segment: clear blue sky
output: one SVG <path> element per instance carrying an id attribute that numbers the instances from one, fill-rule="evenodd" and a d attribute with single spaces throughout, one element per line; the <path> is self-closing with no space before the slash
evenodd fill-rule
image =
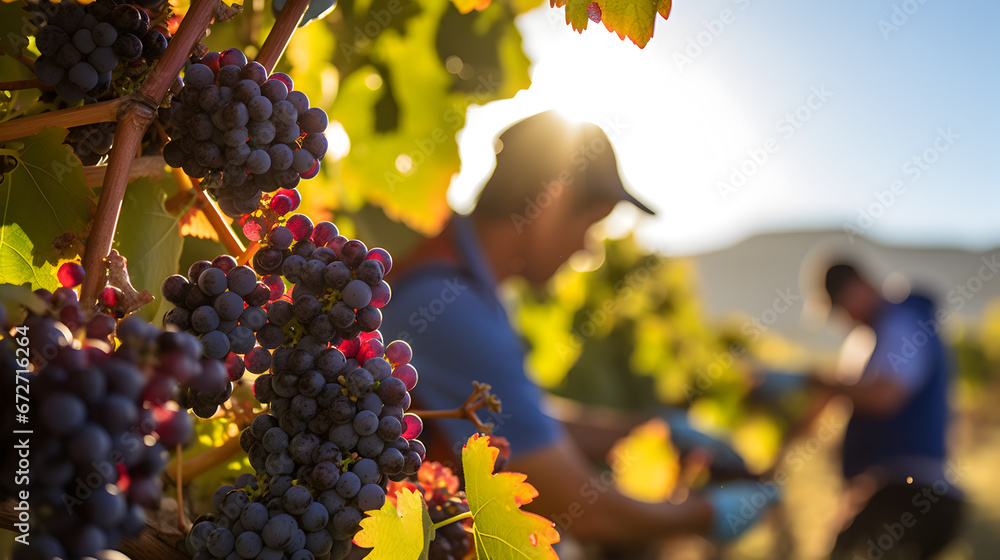
<path id="1" fill-rule="evenodd" d="M 956 245 L 980 249 L 1000 245 L 1000 32 L 1000 3 L 974 0 L 846 1 L 676 0 L 669 20 L 658 19 L 654 37 L 643 51 L 596 25 L 580 36 L 564 25 L 563 12 L 543 6 L 518 19 L 526 52 L 532 60 L 533 86 L 513 99 L 470 110 L 468 125 L 461 138 L 463 169 L 448 194 L 455 208 L 464 209 L 489 169 L 488 139 L 511 121 L 546 108 L 560 108 L 570 116 L 601 123 L 617 145 L 623 173 L 635 194 L 660 210 L 656 219 L 640 219 L 625 208 L 615 213 L 616 223 L 637 228 L 648 246 L 672 253 L 693 253 L 725 245 L 757 232 L 799 228 L 843 228 L 847 223 L 879 240 L 910 244 Z M 743 184 L 730 187 L 734 166 L 751 172 Z M 766 147 L 773 149 L 762 166 L 746 161 Z M 869 221 L 859 217 L 858 208 L 872 209 L 880 214 Z M 892 25 L 895 6 L 897 29 L 880 28 L 880 20 Z M 898 180 L 893 201 L 875 192 L 890 191 Z M 919 165 L 911 159 L 924 155 L 936 161 Z M 718 24 L 724 10 L 729 10 L 729 23 Z M 798 113 L 794 126 L 784 115 Z"/>

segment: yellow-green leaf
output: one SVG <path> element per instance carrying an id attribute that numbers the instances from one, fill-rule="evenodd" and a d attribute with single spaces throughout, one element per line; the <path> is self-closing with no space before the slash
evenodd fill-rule
<path id="1" fill-rule="evenodd" d="M 30 282 L 33 288 L 43 287 L 50 288 L 56 284 L 51 268 L 63 257 L 72 257 L 76 255 L 61 255 L 53 243 L 58 237 L 70 231 L 82 237 L 90 220 L 93 207 L 93 193 L 86 184 L 80 162 L 68 146 L 62 143 L 68 131 L 58 128 L 47 128 L 31 137 L 8 142 L 0 147 L 0 156 L 13 156 L 18 164 L 0 181 L 0 214 L 2 218 L 0 229 L 0 282 L 18 284 Z"/>
<path id="2" fill-rule="evenodd" d="M 371 512 L 361 523 L 362 530 L 355 536 L 354 541 L 358 546 L 372 549 L 367 558 L 371 560 L 426 560 L 430 541 L 434 538 L 434 529 L 426 507 L 420 494 L 414 491 L 403 489 L 396 493 L 396 507 L 388 499 L 380 510 Z"/>
<path id="3" fill-rule="evenodd" d="M 489 446 L 489 438 L 473 435 L 463 449 L 462 457 L 466 486 L 466 494 L 473 520 L 473 530 L 478 558 L 495 560 L 516 559 L 558 559 L 551 545 L 559 541 L 559 535 L 550 521 L 538 515 L 522 511 L 520 507 L 531 502 L 538 494 L 533 486 L 525 482 L 526 475 L 507 472 L 492 474 L 499 449 Z"/>
<path id="4" fill-rule="evenodd" d="M 679 456 L 670 441 L 670 429 L 666 422 L 660 419 L 655 419 L 633 429 L 628 436 L 618 441 L 609 453 L 610 463 L 615 476 L 616 485 L 620 491 L 631 498 L 652 503 L 661 502 L 669 498 L 675 489 L 680 469 Z"/>

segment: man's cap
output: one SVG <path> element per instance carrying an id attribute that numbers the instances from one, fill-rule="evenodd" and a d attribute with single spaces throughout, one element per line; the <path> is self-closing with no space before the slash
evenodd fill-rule
<path id="1" fill-rule="evenodd" d="M 554 181 L 561 181 L 576 194 L 584 196 L 586 201 L 627 201 L 647 214 L 656 215 L 653 210 L 629 193 L 621 177 L 614 149 L 606 133 L 594 123 L 571 123 L 553 109 L 530 116 L 513 124 L 500 134 L 495 145 L 497 165 L 490 180 L 503 188 L 486 188 L 479 203 L 499 202 L 511 200 L 519 202 L 545 190 L 545 186 Z"/>

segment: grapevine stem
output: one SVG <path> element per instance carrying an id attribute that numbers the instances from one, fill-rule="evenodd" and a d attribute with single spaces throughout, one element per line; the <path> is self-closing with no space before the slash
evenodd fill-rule
<path id="1" fill-rule="evenodd" d="M 37 133 L 45 128 L 54 126 L 66 128 L 116 120 L 120 108 L 130 100 L 126 97 L 107 101 L 14 119 L 0 124 L 0 142 L 30 136 Z"/>
<path id="2" fill-rule="evenodd" d="M 434 524 L 433 527 L 436 530 L 440 529 L 441 527 L 473 517 L 471 512 L 465 512 L 457 515 Z"/>
<path id="3" fill-rule="evenodd" d="M 116 128 L 115 145 L 111 152 L 104 180 L 104 184 L 95 214 L 92 230 L 87 240 L 83 261 L 86 273 L 81 290 L 80 303 L 82 309 L 90 311 L 104 280 L 104 275 L 94 273 L 103 269 L 104 260 L 110 252 L 136 148 L 155 113 L 152 109 L 143 105 L 134 104 L 119 121 Z"/>
<path id="4" fill-rule="evenodd" d="M 186 533 L 188 529 L 187 524 L 185 521 L 183 509 L 183 485 L 178 483 L 176 487 L 177 491 L 178 527 L 182 533 Z M 183 461 L 177 461 L 176 476 L 177 481 L 183 481 Z M 182 446 L 179 442 L 176 447 L 176 456 L 181 458 L 182 452 Z"/>
<path id="5" fill-rule="evenodd" d="M 215 230 L 220 241 L 225 247 L 229 254 L 238 256 L 243 254 L 246 250 L 241 242 L 231 228 L 226 218 L 222 215 L 220 211 L 200 186 L 200 182 L 193 178 L 191 182 L 197 194 L 196 204 L 206 216 Z"/>
<path id="6" fill-rule="evenodd" d="M 105 103 L 114 105 L 112 118 L 89 121 L 115 120 L 114 116 L 122 104 L 129 109 L 118 121 L 115 142 L 109 161 L 91 232 L 88 238 L 84 259 L 85 276 L 80 295 L 81 307 L 90 312 L 105 276 L 93 272 L 103 269 L 103 262 L 111 249 L 134 155 L 147 128 L 156 115 L 155 109 L 180 71 L 194 44 L 202 39 L 219 3 L 219 0 L 195 0 L 165 52 L 148 77 L 135 94 Z M 58 126 L 74 126 L 59 118 Z M 81 111 L 103 103 L 80 107 Z M 62 112 L 49 113 L 56 116 Z"/>
<path id="7" fill-rule="evenodd" d="M 309 0 L 288 0 L 277 17 L 274 25 L 266 38 L 256 59 L 265 69 L 268 73 L 272 72 L 275 65 L 285 49 L 293 33 L 309 4 Z"/>
<path id="8" fill-rule="evenodd" d="M 11 81 L 4 82 L 0 82 L 0 90 L 9 91 L 34 88 L 37 89 L 51 89 L 50 87 L 44 84 L 37 78 Z"/>

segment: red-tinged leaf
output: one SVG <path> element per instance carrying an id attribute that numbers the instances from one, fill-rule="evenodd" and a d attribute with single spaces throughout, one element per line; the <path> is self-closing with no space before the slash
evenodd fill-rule
<path id="1" fill-rule="evenodd" d="M 192 206 L 181 217 L 178 222 L 179 234 L 182 236 L 191 236 L 203 239 L 210 239 L 218 242 L 218 235 L 211 223 L 205 215 L 199 208 Z"/>
<path id="2" fill-rule="evenodd" d="M 659 4 L 657 9 L 657 13 L 664 19 L 668 19 L 669 17 L 672 6 L 672 0 L 659 0 Z"/>
<path id="3" fill-rule="evenodd" d="M 426 560 L 430 542 L 434 537 L 435 531 L 426 507 L 419 493 L 407 489 L 403 489 L 395 494 L 395 505 L 388 499 L 380 510 L 372 512 L 361 522 L 362 530 L 356 534 L 354 541 L 359 547 L 372 549 L 366 558 L 370 560 Z"/>
<path id="4" fill-rule="evenodd" d="M 602 0 L 595 2 L 588 0 L 550 0 L 553 7 L 565 7 L 567 24 L 571 25 L 574 30 L 581 32 L 586 29 L 591 20 L 597 21 L 594 16 L 598 16 L 607 29 L 614 32 L 622 39 L 627 37 L 642 49 L 653 35 L 655 22 L 657 14 L 666 19 L 669 15 L 671 8 L 671 0 Z"/>
<path id="5" fill-rule="evenodd" d="M 489 7 L 491 0 L 451 0 L 461 14 L 467 14 L 474 10 L 478 11 L 482 11 Z"/>
<path id="6" fill-rule="evenodd" d="M 489 446 L 489 438 L 473 435 L 463 449 L 462 459 L 466 485 L 466 493 L 472 515 L 477 557 L 501 560 L 510 559 L 558 559 L 551 545 L 559 541 L 559 535 L 550 521 L 538 515 L 522 511 L 520 507 L 531 502 L 538 494 L 533 486 L 525 482 L 526 475 L 506 472 L 492 474 L 499 449 Z"/>

